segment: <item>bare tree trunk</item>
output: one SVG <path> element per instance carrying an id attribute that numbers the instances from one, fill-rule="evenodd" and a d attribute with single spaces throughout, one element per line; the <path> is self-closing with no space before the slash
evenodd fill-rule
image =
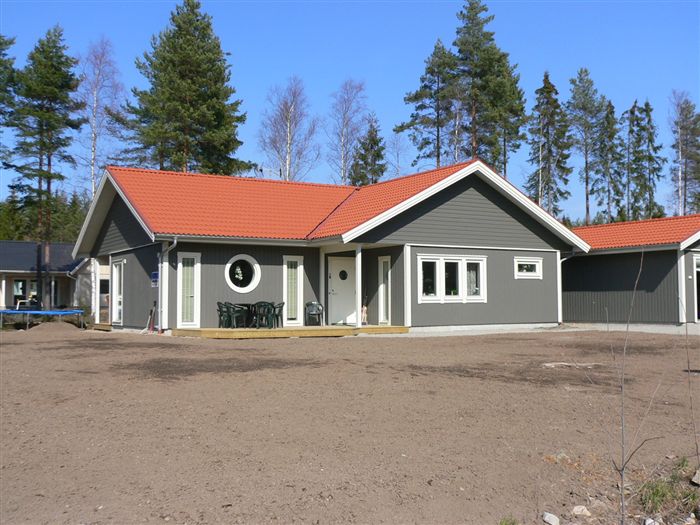
<path id="1" fill-rule="evenodd" d="M 477 156 L 477 130 L 476 107 L 476 101 L 472 99 L 471 106 L 471 149 L 471 157 L 474 158 Z"/>
<path id="2" fill-rule="evenodd" d="M 292 102 L 288 116 L 287 120 L 286 137 L 286 145 L 285 168 L 285 174 L 284 179 L 288 181 L 291 180 L 292 144 L 292 123 L 294 119 L 295 104 L 296 103 Z"/>
<path id="3" fill-rule="evenodd" d="M 588 225 L 590 224 L 590 190 L 589 167 L 589 155 L 587 145 L 584 151 L 584 174 L 585 196 L 585 224 Z"/>

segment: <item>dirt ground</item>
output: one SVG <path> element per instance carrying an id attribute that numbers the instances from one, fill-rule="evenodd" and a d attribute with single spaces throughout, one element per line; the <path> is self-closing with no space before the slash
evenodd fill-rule
<path id="1" fill-rule="evenodd" d="M 560 332 L 436 338 L 370 338 L 217 341 L 81 331 L 62 323 L 49 323 L 24 332 L 0 333 L 0 523 L 257 523 L 261 522 L 454 523 L 494 524 L 509 515 L 524 523 L 539 523 L 542 510 L 559 515 L 564 523 L 613 523 L 617 487 L 609 455 L 618 448 L 619 381 L 610 348 L 621 351 L 624 333 Z M 683 341 L 682 337 L 632 333 L 627 362 L 627 408 L 630 443 L 643 419 L 635 444 L 651 437 L 631 463 L 633 484 L 668 466 L 678 457 L 695 455 Z M 691 343 L 692 388 L 700 405 L 700 341 L 694 337 Z M 571 508 L 586 504 L 593 518 L 573 520 Z"/>

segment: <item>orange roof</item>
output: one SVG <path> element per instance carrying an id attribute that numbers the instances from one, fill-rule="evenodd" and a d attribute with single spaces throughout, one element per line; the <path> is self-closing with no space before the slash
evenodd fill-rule
<path id="1" fill-rule="evenodd" d="M 264 179 L 210 175 L 108 166 L 108 172 L 149 229 L 155 234 L 302 240 L 337 236 L 346 232 L 417 194 L 475 161 L 471 161 L 363 187 L 277 181 Z"/>
<path id="2" fill-rule="evenodd" d="M 700 214 L 694 215 L 637 221 L 606 224 L 573 228 L 573 232 L 589 244 L 593 250 L 673 244 L 681 243 L 700 231 Z"/>

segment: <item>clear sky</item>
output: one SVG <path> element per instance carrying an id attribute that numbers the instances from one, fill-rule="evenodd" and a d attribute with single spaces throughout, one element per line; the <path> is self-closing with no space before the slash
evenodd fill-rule
<path id="1" fill-rule="evenodd" d="M 370 109 L 377 113 L 384 135 L 409 116 L 411 108 L 403 103 L 404 94 L 416 88 L 426 59 L 438 37 L 448 44 L 453 42 L 461 1 L 255 1 L 203 0 L 204 10 L 213 16 L 214 24 L 232 66 L 232 81 L 248 118 L 239 133 L 244 145 L 238 150 L 238 157 L 259 162 L 265 160 L 256 143 L 268 91 L 294 74 L 303 79 L 314 113 L 321 118 L 328 112 L 331 94 L 346 77 L 365 81 Z M 581 66 L 588 68 L 600 92 L 612 100 L 619 112 L 629 107 L 635 99 L 651 101 L 666 154 L 670 158 L 669 99 L 672 89 L 686 90 L 697 103 L 700 98 L 700 1 L 611 1 L 487 0 L 498 45 L 510 54 L 520 74 L 529 109 L 546 69 L 564 99 L 569 94 L 569 80 Z M 104 35 L 112 41 L 125 87 L 144 86 L 144 80 L 135 69 L 134 59 L 149 48 L 151 36 L 163 29 L 176 2 L 168 0 L 64 0 L 60 1 L 0 0 L 0 32 L 17 38 L 11 51 L 20 67 L 38 38 L 58 22 L 64 29 L 71 54 L 84 54 L 89 44 Z M 513 158 L 508 171 L 513 182 L 520 186 L 529 170 L 525 146 Z M 572 217 L 583 216 L 583 200 L 576 174 L 572 179 L 572 197 L 563 208 Z M 330 182 L 330 167 L 322 160 L 306 180 Z M 6 186 L 14 174 L 2 173 L 0 196 L 6 196 Z M 661 187 L 661 200 L 665 205 L 670 195 L 670 182 Z M 78 174 L 65 187 L 70 190 L 78 179 Z M 318 138 L 325 146 L 326 138 L 322 132 Z M 573 157 L 573 164 L 578 168 L 580 159 Z"/>

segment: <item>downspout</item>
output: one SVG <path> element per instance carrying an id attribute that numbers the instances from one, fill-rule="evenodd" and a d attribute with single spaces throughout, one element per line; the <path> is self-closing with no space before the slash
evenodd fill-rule
<path id="1" fill-rule="evenodd" d="M 158 257 L 159 261 L 158 288 L 158 317 L 159 321 L 158 325 L 159 329 L 159 333 L 163 333 L 163 285 L 162 287 L 163 279 L 163 272 L 168 270 L 162 264 L 164 257 L 168 255 L 178 244 L 178 237 L 175 235 L 173 242 L 164 250 L 162 250 Z"/>

